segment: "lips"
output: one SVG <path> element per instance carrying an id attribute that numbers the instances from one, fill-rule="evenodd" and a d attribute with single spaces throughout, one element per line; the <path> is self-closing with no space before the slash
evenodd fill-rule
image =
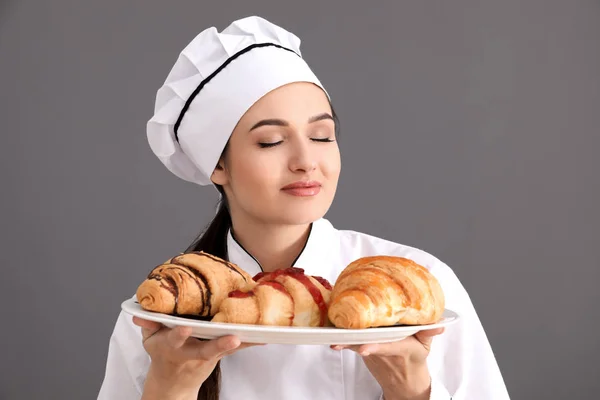
<path id="1" fill-rule="evenodd" d="M 288 185 L 282 188 L 282 190 L 286 190 L 304 188 L 312 188 L 319 187 L 321 186 L 320 182 L 314 181 L 299 181 Z"/>
<path id="2" fill-rule="evenodd" d="M 316 181 L 299 181 L 288 185 L 282 188 L 283 191 L 291 195 L 304 197 L 309 196 L 313 196 L 319 193 L 321 188 L 321 183 Z"/>

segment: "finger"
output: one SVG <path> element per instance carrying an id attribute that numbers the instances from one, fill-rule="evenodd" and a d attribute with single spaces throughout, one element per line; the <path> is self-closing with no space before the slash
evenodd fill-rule
<path id="1" fill-rule="evenodd" d="M 332 347 L 332 349 L 337 350 L 347 349 L 355 352 L 364 357 L 372 355 L 384 355 L 388 356 L 391 355 L 402 354 L 403 349 L 404 345 L 402 341 L 389 343 L 367 344 L 361 345 L 341 346 L 337 345 Z"/>
<path id="2" fill-rule="evenodd" d="M 387 343 L 371 344 L 367 344 L 359 347 L 357 351 L 360 355 L 366 357 L 371 355 L 386 356 L 400 355 L 405 353 L 406 346 L 404 338 L 402 340 L 395 342 Z"/>
<path id="3" fill-rule="evenodd" d="M 441 327 L 443 328 L 439 328 L 427 330 L 423 330 L 416 333 L 415 335 L 418 335 L 422 337 L 432 336 L 430 337 L 436 336 L 442 334 L 445 330 L 445 328 Z"/>
<path id="4" fill-rule="evenodd" d="M 353 351 L 358 352 L 359 349 L 361 345 L 331 345 L 330 348 L 337 351 L 342 350 L 348 349 Z"/>
<path id="5" fill-rule="evenodd" d="M 429 346 L 432 342 L 434 337 L 443 333 L 445 329 L 446 328 L 436 328 L 438 329 L 426 330 L 417 332 L 414 336 L 419 342 L 425 346 Z"/>
<path id="6" fill-rule="evenodd" d="M 240 345 L 238 349 L 240 350 L 245 348 L 259 346 L 264 346 L 267 344 L 265 343 L 249 343 L 245 342 Z"/>
<path id="7" fill-rule="evenodd" d="M 145 320 L 134 317 L 133 320 L 134 324 L 141 327 L 142 339 L 142 343 L 162 329 L 162 324 L 156 322 L 150 321 Z"/>
<path id="8" fill-rule="evenodd" d="M 144 328 L 152 330 L 159 330 L 162 325 L 160 323 L 143 319 L 140 318 L 136 316 L 135 315 L 132 319 L 133 323 L 138 326 Z"/>
<path id="9" fill-rule="evenodd" d="M 375 344 L 368 344 L 361 346 L 358 349 L 354 350 L 362 356 L 376 355 L 383 356 L 392 356 L 404 354 L 408 348 L 415 341 L 409 337 L 399 341 Z M 434 336 L 441 334 L 444 330 L 444 328 L 438 328 L 436 329 L 420 331 L 413 335 L 416 340 L 422 345 L 428 347 L 431 343 Z"/>
<path id="10" fill-rule="evenodd" d="M 263 346 L 266 344 L 258 343 L 242 343 L 240 346 L 231 350 L 227 351 L 218 357 L 225 357 L 235 353 L 238 351 L 248 348 L 258 346 Z"/>
<path id="11" fill-rule="evenodd" d="M 193 342 L 188 342 L 189 346 L 185 349 L 187 357 L 191 359 L 202 360 L 208 361 L 217 359 L 230 351 L 237 349 L 242 344 L 236 336 L 228 335 L 204 342 L 195 341 Z"/>
<path id="12" fill-rule="evenodd" d="M 437 329 L 426 330 L 422 330 L 413 335 L 420 341 L 426 341 L 431 342 L 432 338 L 443 333 L 445 329 L 446 328 L 435 328 Z"/>
<path id="13" fill-rule="evenodd" d="M 169 331 L 167 335 L 167 341 L 169 345 L 176 349 L 182 347 L 190 336 L 192 332 L 192 327 L 176 326 Z"/>
<path id="14" fill-rule="evenodd" d="M 330 348 L 337 351 L 347 349 L 358 353 L 363 356 L 368 356 L 373 354 L 382 355 L 391 355 L 402 354 L 403 348 L 406 345 L 403 343 L 404 339 L 401 339 L 400 341 L 376 344 L 354 345 L 331 345 Z M 445 328 L 438 328 L 434 329 L 420 331 L 413 335 L 418 340 L 423 344 L 429 344 L 435 335 L 439 335 L 444 332 Z"/>

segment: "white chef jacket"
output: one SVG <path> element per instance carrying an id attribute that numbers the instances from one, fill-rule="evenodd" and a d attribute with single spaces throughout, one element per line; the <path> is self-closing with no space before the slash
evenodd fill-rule
<path id="1" fill-rule="evenodd" d="M 333 284 L 340 273 L 351 262 L 364 256 L 387 255 L 406 257 L 428 268 L 439 281 L 445 294 L 447 308 L 457 312 L 461 318 L 435 338 L 427 361 L 432 380 L 431 400 L 508 400 L 509 396 L 500 371 L 486 335 L 466 290 L 451 269 L 435 257 L 417 248 L 399 244 L 359 232 L 335 229 L 325 218 L 314 222 L 306 245 L 294 266 L 304 269 L 307 274 L 322 276 Z M 282 399 L 301 400 L 312 399 L 327 400 L 378 400 L 382 398 L 382 389 L 366 367 L 361 356 L 350 350 L 336 351 L 327 346 L 313 345 L 269 345 L 246 348 L 221 360 L 222 375 L 220 400 L 278 400 Z M 121 311 L 110 339 L 105 376 L 98 396 L 98 400 L 129 400 L 140 399 L 150 360 L 142 345 L 141 329 L 132 323 L 131 316 Z M 244 269 L 252 276 L 261 271 L 260 264 L 229 234 L 227 240 L 229 260 Z"/>

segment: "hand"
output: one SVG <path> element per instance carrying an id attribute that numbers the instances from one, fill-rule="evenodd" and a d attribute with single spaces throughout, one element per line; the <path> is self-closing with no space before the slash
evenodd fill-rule
<path id="1" fill-rule="evenodd" d="M 348 346 L 334 345 L 330 347 L 335 350 L 349 349 L 361 355 L 368 369 L 381 386 L 386 400 L 401 399 L 428 399 L 430 390 L 430 378 L 426 361 L 429 354 L 434 336 L 443 333 L 444 328 L 429 330 L 424 330 L 397 342 Z"/>
<path id="2" fill-rule="evenodd" d="M 199 388 L 212 372 L 220 359 L 237 351 L 258 344 L 242 344 L 237 337 L 230 335 L 207 341 L 202 341 L 190 336 L 192 331 L 190 327 L 177 327 L 170 329 L 159 323 L 133 317 L 133 323 L 141 327 L 143 345 L 152 360 L 144 388 L 144 398 L 173 398 L 180 399 L 187 398 L 196 399 Z"/>

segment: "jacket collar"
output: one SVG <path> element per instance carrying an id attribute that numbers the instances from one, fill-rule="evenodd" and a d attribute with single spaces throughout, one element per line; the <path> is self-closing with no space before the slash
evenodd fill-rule
<path id="1" fill-rule="evenodd" d="M 331 279 L 328 272 L 331 258 L 331 253 L 334 247 L 335 229 L 328 220 L 321 218 L 311 224 L 311 228 L 307 242 L 293 265 L 295 267 L 304 269 L 306 274 L 322 276 L 327 279 Z M 237 265 L 253 276 L 262 271 L 262 268 L 257 260 L 247 251 L 243 247 L 233 236 L 230 229 L 227 238 L 227 246 L 229 261 Z"/>

